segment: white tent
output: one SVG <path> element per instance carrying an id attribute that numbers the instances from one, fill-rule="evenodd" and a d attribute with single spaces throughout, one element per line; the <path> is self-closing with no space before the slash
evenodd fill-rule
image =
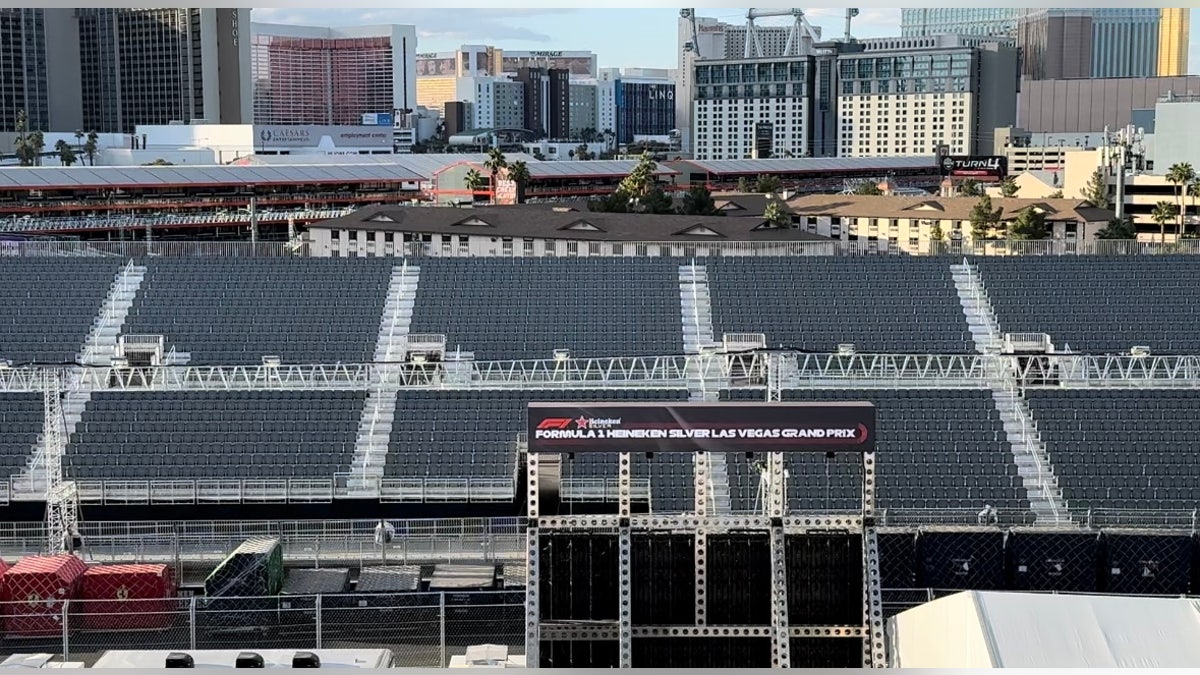
<path id="1" fill-rule="evenodd" d="M 964 592 L 928 603 L 898 614 L 890 620 L 889 642 L 892 667 L 915 668 L 1030 668 L 1053 667 L 1097 668 L 1200 667 L 1200 607 L 1191 599 L 986 592 Z"/>

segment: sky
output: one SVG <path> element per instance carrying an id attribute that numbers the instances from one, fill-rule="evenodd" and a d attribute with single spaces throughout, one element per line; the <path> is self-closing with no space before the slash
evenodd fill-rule
<path id="1" fill-rule="evenodd" d="M 344 26 L 374 24 L 412 24 L 418 28 L 418 52 L 453 51 L 463 44 L 484 44 L 512 50 L 582 50 L 596 52 L 600 67 L 631 67 L 670 68 L 676 66 L 678 9 L 352 9 L 260 8 L 252 12 L 253 21 L 324 26 Z M 854 23 L 854 37 L 865 38 L 898 35 L 900 9 L 864 9 Z M 810 23 L 822 27 L 825 36 L 842 35 L 844 9 L 806 9 Z M 1190 48 L 1189 72 L 1200 72 L 1200 10 L 1193 9 L 1193 30 Z M 714 17 L 732 23 L 744 23 L 746 8 L 698 9 L 698 15 Z M 779 24 L 782 20 L 759 20 L 759 25 Z"/>

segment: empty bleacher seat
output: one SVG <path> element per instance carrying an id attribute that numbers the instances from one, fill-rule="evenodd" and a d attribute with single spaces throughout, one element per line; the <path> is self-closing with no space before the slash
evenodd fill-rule
<path id="1" fill-rule="evenodd" d="M 555 349 L 570 349 L 575 357 L 607 357 L 683 354 L 678 261 L 663 259 L 597 258 L 430 258 L 421 260 L 418 292 L 410 332 L 414 334 L 446 334 L 448 350 L 460 349 L 474 353 L 477 360 L 550 359 Z"/>
<path id="2" fill-rule="evenodd" d="M 27 466 L 43 428 L 45 416 L 42 395 L 35 393 L 20 393 L 0 392 L 0 469 L 2 477 L 6 478 L 19 472 Z"/>
<path id="3" fill-rule="evenodd" d="M 339 391 L 199 391 L 193 392 L 101 392 L 94 394 L 68 445 L 63 467 L 69 477 L 82 480 L 267 479 L 307 478 L 326 479 L 349 468 L 354 454 L 356 435 L 367 392 Z"/>
<path id="4" fill-rule="evenodd" d="M 946 259 L 897 256 L 855 258 L 815 257 L 738 257 L 706 259 L 715 337 L 728 333 L 765 333 L 768 345 L 820 352 L 834 352 L 841 343 L 854 343 L 859 352 L 968 354 L 974 351 L 969 330 L 951 275 L 950 264 Z"/>
<path id="5" fill-rule="evenodd" d="M 279 355 L 284 363 L 363 363 L 372 361 L 383 309 L 395 260 L 383 258 L 229 258 L 174 258 L 147 260 L 147 274 L 125 324 L 124 334 L 164 334 L 168 349 L 190 353 L 192 365 L 236 365 L 261 363 L 262 355 Z"/>
<path id="6" fill-rule="evenodd" d="M 1127 353 L 1132 346 L 1148 346 L 1158 354 L 1200 354 L 1200 303 L 1195 302 L 1195 256 L 1025 256 L 1017 257 L 979 258 L 972 261 L 979 269 L 1001 330 L 1007 333 L 1048 333 L 1059 350 L 1067 346 L 1076 353 Z"/>
<path id="7" fill-rule="evenodd" d="M 516 442 L 518 434 L 526 430 L 527 407 L 530 402 L 639 400 L 680 401 L 688 399 L 687 390 L 607 391 L 591 389 L 542 391 L 524 390 L 441 391 L 401 391 L 398 399 L 396 414 L 392 427 L 386 472 L 389 477 L 432 479 L 514 479 L 516 470 Z M 658 456 L 649 461 L 643 455 L 634 457 L 633 478 L 649 478 L 655 512 L 681 512 L 691 508 L 692 463 L 690 455 Z M 571 459 L 564 459 L 562 473 L 564 479 L 616 479 L 616 456 L 582 453 Z"/>
<path id="8" fill-rule="evenodd" d="M 35 363 L 61 364 L 75 361 L 87 337 L 120 268 L 120 263 L 111 259 L 47 258 L 24 258 L 20 259 L 3 259 L 0 269 L 0 359 L 11 360 L 14 364 Z"/>
<path id="9" fill-rule="evenodd" d="M 999 509 L 1029 509 L 1000 417 L 988 390 L 783 390 L 784 401 L 869 401 L 876 405 L 877 425 L 876 462 L 878 507 L 885 509 L 980 509 L 987 503 Z M 856 454 L 840 454 L 829 460 L 824 453 L 796 453 L 788 456 L 789 479 L 787 490 L 789 508 L 795 511 L 851 511 L 860 509 L 862 490 L 861 458 Z M 734 510 L 758 510 L 759 475 L 746 455 L 729 455 L 726 462 Z M 761 399 L 761 392 L 722 391 L 722 400 Z"/>
<path id="10" fill-rule="evenodd" d="M 1192 510 L 1200 506 L 1200 464 L 1194 451 L 1200 446 L 1200 397 L 1187 390 L 1121 390 L 1115 391 L 1030 389 L 1025 393 L 1069 509 L 1079 513 L 1095 507 L 1128 510 Z"/>

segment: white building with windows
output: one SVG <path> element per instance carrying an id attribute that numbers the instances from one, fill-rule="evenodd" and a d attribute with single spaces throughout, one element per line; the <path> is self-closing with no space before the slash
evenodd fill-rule
<path id="1" fill-rule="evenodd" d="M 742 59 L 698 63 L 695 68 L 696 96 L 693 107 L 694 158 L 698 160 L 763 159 L 771 157 L 803 157 L 809 154 L 807 134 L 811 91 L 808 84 L 811 59 L 807 57 L 782 57 L 777 59 Z"/>

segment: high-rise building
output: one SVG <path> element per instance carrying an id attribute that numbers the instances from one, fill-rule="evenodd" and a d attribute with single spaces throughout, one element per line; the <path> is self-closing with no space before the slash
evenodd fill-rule
<path id="1" fill-rule="evenodd" d="M 783 56 L 791 43 L 793 54 L 805 54 L 811 49 L 811 40 L 803 40 L 804 44 L 793 44 L 792 26 L 756 26 L 752 40 L 748 26 L 729 24 L 710 17 L 693 17 L 690 10 L 684 10 L 677 21 L 678 66 L 676 72 L 676 102 L 675 123 L 681 134 L 681 144 L 684 151 L 693 151 L 692 104 L 695 94 L 694 69 L 699 62 L 706 60 L 728 60 L 750 58 L 769 58 Z"/>
<path id="2" fill-rule="evenodd" d="M 27 130 L 74 130 L 82 127 L 80 92 L 79 50 L 71 48 L 62 49 L 58 46 L 78 43 L 78 33 L 74 14 L 72 9 L 0 8 L 0 72 L 0 131 L 14 131 L 19 110 L 27 114 Z"/>
<path id="3" fill-rule="evenodd" d="M 560 70 L 567 71 L 570 78 L 595 78 L 597 73 L 597 56 L 591 51 L 510 51 L 501 51 L 500 64 L 502 74 L 516 75 L 524 68 L 538 68 L 544 70 Z"/>
<path id="4" fill-rule="evenodd" d="M 555 140 L 565 140 L 570 138 L 570 73 L 566 69 L 522 67 L 517 74 L 515 80 L 524 86 L 525 103 L 524 119 L 525 127 L 539 137 Z"/>
<path id="5" fill-rule="evenodd" d="M 921 8 L 901 9 L 901 37 L 919 37 L 946 34 L 985 36 L 1004 36 L 1013 34 L 1022 11 L 1016 8 L 959 7 L 955 8 Z"/>
<path id="6" fill-rule="evenodd" d="M 457 51 L 416 54 L 416 98 L 418 105 L 434 110 L 443 111 L 446 102 L 457 100 L 458 80 L 462 78 L 495 77 L 501 75 L 500 51 L 491 46 L 479 45 L 463 45 Z"/>
<path id="7" fill-rule="evenodd" d="M 598 132 L 597 87 L 596 83 L 576 80 L 569 85 L 569 128 L 568 137 L 573 140 L 581 138 L 582 134 L 587 131 Z"/>
<path id="8" fill-rule="evenodd" d="M 966 36 L 944 35 L 912 39 L 878 39 L 861 41 L 863 51 L 839 55 L 836 87 L 839 131 L 838 156 L 857 157 L 935 154 L 944 148 L 951 154 L 990 154 L 993 129 L 1015 123 L 1020 78 L 1018 51 L 1000 44 Z"/>
<path id="9" fill-rule="evenodd" d="M 612 132 L 614 142 L 622 144 L 633 143 L 638 136 L 667 136 L 676 128 L 676 84 L 668 70 L 628 68 L 623 72 L 618 69 L 602 69 L 597 83 L 598 119 L 600 132 Z"/>
<path id="10" fill-rule="evenodd" d="M 1156 75 L 1160 77 L 1177 77 L 1189 74 L 1190 21 L 1191 10 L 1186 8 L 1178 9 L 1162 8 L 1159 28 L 1157 70 Z"/>
<path id="11" fill-rule="evenodd" d="M 468 102 L 470 124 L 465 128 L 480 129 L 527 129 L 525 116 L 527 91 L 524 83 L 501 78 L 479 78 L 460 78 L 459 83 L 458 99 Z"/>
<path id="12" fill-rule="evenodd" d="M 934 154 L 943 150 L 952 154 L 989 154 L 992 130 L 1015 121 L 1019 83 L 1018 51 L 993 39 L 947 36 L 866 40 L 855 43 L 823 43 L 809 56 L 703 62 L 696 65 L 695 136 L 694 156 L 698 159 L 740 159 L 769 156 L 834 156 L 859 157 Z"/>
<path id="13" fill-rule="evenodd" d="M 158 8 L 154 9 L 110 8 L 76 8 L 83 129 L 131 134 L 137 125 L 153 125 L 203 120 L 213 123 L 251 123 L 253 110 L 250 72 L 249 9 Z"/>
<path id="14" fill-rule="evenodd" d="M 391 25 L 332 28 L 256 23 L 252 26 L 254 99 L 255 123 L 288 125 L 303 124 L 336 125 L 359 124 L 364 113 L 390 113 L 415 110 L 418 104 L 416 92 L 416 30 L 411 25 Z"/>

